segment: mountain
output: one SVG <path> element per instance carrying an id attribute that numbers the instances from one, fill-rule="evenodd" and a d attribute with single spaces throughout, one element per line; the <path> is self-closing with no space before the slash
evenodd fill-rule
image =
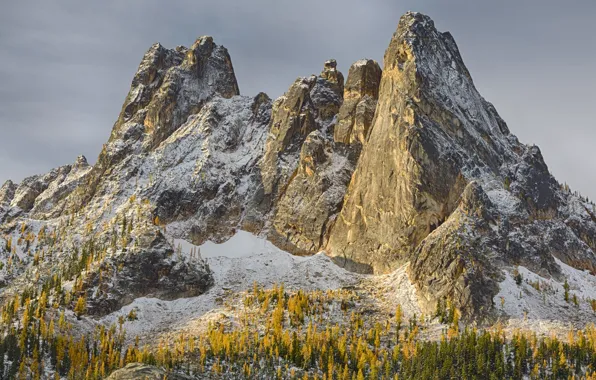
<path id="1" fill-rule="evenodd" d="M 392 270 L 396 264 L 411 260 L 410 277 L 430 310 L 441 296 L 451 298 L 467 315 L 490 310 L 503 265 L 522 265 L 541 275 L 560 277 L 560 269 L 555 263 L 555 258 L 579 269 L 594 270 L 596 229 L 593 207 L 564 190 L 550 174 L 538 147 L 521 144 L 497 113 L 493 105 L 480 96 L 450 34 L 438 32 L 428 17 L 417 14 L 402 18 L 386 53 L 375 118 L 346 195 L 341 212 L 331 231 L 326 251 L 332 255 L 345 260 L 346 265 L 384 272 Z"/>
<path id="2" fill-rule="evenodd" d="M 168 49 L 156 43 L 145 53 L 109 139 L 92 168 L 81 155 L 76 162 L 15 184 L 9 180 L 0 189 L 0 248 L 2 289 L 0 298 L 7 303 L 22 294 L 49 298 L 82 336 L 96 326 L 125 325 L 154 345 L 157 334 L 181 331 L 214 316 L 210 314 L 252 287 L 253 280 L 266 287 L 283 282 L 296 291 L 352 289 L 366 301 L 342 301 L 384 316 L 394 312 L 398 304 L 407 317 L 439 315 L 445 304 L 465 320 L 487 325 L 499 320 L 541 320 L 546 315 L 552 326 L 569 321 L 581 325 L 593 319 L 591 299 L 596 298 L 596 206 L 557 182 L 550 173 L 538 147 L 519 142 L 493 106 L 478 93 L 451 34 L 438 32 L 429 16 L 411 12 L 403 16 L 385 54 L 383 66 L 367 58 L 352 64 L 345 81 L 334 59 L 324 63 L 321 74 L 298 78 L 283 96 L 273 102 L 264 92 L 252 97 L 240 95 L 229 53 L 209 37 L 201 37 L 189 48 Z M 209 244 L 229 242 L 217 248 L 227 255 L 204 255 Z M 134 371 L 163 376 L 159 369 L 134 367 Z M 141 322 L 118 320 L 134 312 L 142 314 Z M 113 378 L 132 378 L 124 369 L 114 373 Z M 572 295 L 578 308 L 568 307 Z"/>

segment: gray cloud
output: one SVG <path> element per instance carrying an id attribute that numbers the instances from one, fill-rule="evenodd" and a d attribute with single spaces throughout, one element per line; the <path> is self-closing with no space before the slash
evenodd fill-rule
<path id="1" fill-rule="evenodd" d="M 514 133 L 524 142 L 539 144 L 552 171 L 558 179 L 596 199 L 596 153 L 591 149 L 596 141 L 596 131 L 591 111 L 595 101 L 596 43 L 591 22 L 596 15 L 596 3 L 592 0 L 568 2 L 537 0 L 518 1 L 412 0 L 399 1 L 311 0 L 296 1 L 254 0 L 193 1 L 117 0 L 94 2 L 39 0 L 20 0 L 3 4 L 0 19 L 0 181 L 10 178 L 19 181 L 25 176 L 44 172 L 56 166 L 72 162 L 78 154 L 85 154 L 92 162 L 109 135 L 142 54 L 153 43 L 158 41 L 167 46 L 190 45 L 197 36 L 208 34 L 230 51 L 242 93 L 250 95 L 263 90 L 273 97 L 281 95 L 296 77 L 320 72 L 323 60 L 335 57 L 345 74 L 351 62 L 366 57 L 380 61 L 401 15 L 409 9 L 430 14 L 439 29 L 452 32 L 481 93 L 495 105 Z"/>

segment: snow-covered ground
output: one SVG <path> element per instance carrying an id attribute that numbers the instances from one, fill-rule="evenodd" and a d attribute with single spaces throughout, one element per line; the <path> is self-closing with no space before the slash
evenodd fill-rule
<path id="1" fill-rule="evenodd" d="M 347 271 L 334 264 L 331 259 L 322 253 L 307 257 L 294 256 L 276 247 L 265 239 L 244 231 L 238 231 L 232 238 L 221 244 L 209 242 L 196 246 L 179 238 L 173 241 L 177 254 L 187 257 L 201 255 L 207 262 L 214 275 L 214 286 L 203 295 L 169 301 L 143 297 L 98 321 L 103 324 L 117 324 L 120 316 L 127 316 L 133 308 L 139 319 L 132 321 L 126 320 L 124 326 L 130 339 L 138 336 L 144 342 L 155 342 L 155 338 L 161 336 L 171 336 L 183 331 L 196 333 L 204 330 L 210 321 L 233 317 L 229 303 L 238 301 L 237 295 L 252 288 L 255 282 L 266 289 L 282 282 L 287 290 L 324 290 L 352 287 L 363 297 L 361 307 L 374 308 L 380 316 L 391 314 L 399 304 L 406 318 L 421 314 L 415 289 L 407 277 L 407 264 L 387 275 L 361 275 Z M 544 278 L 521 266 L 503 271 L 505 278 L 500 284 L 500 292 L 493 298 L 496 307 L 507 321 L 506 330 L 523 329 L 531 330 L 543 335 L 557 334 L 564 335 L 571 328 L 580 328 L 596 320 L 590 301 L 596 297 L 596 277 L 585 271 L 576 270 L 556 259 L 569 283 L 570 302 L 564 301 L 564 283 L 551 278 Z M 514 279 L 514 269 L 522 275 L 522 281 L 519 286 Z M 578 305 L 573 304 L 573 294 L 577 297 Z"/>
<path id="2" fill-rule="evenodd" d="M 567 265 L 555 258 L 556 263 L 561 267 L 563 276 L 567 279 L 569 286 L 569 301 L 565 301 L 564 283 L 551 278 L 544 278 L 522 266 L 503 271 L 506 279 L 500 283 L 500 291 L 494 298 L 494 303 L 497 308 L 511 317 L 508 322 L 508 326 L 512 328 L 529 329 L 540 334 L 563 333 L 572 328 L 582 328 L 591 323 L 596 323 L 596 314 L 592 309 L 590 302 L 596 298 L 596 277 L 585 271 L 579 270 Z M 516 268 L 522 278 L 521 284 L 517 285 L 513 273 Z M 577 301 L 577 305 L 573 302 L 575 294 Z"/>
<path id="3" fill-rule="evenodd" d="M 257 237 L 250 233 L 245 231 L 239 230 L 237 233 L 224 243 L 218 244 L 208 241 L 198 247 L 182 239 L 174 239 L 174 247 L 181 250 L 183 254 L 188 255 L 194 250 L 200 252 L 201 257 L 206 258 L 224 257 L 235 258 L 251 256 L 255 254 L 264 253 L 278 254 L 282 251 L 267 240 L 262 238 Z"/>
<path id="4" fill-rule="evenodd" d="M 383 315 L 395 312 L 397 305 L 401 305 L 405 318 L 420 314 L 416 293 L 406 274 L 407 264 L 390 274 L 377 276 L 356 274 L 345 270 L 336 265 L 323 252 L 309 257 L 294 256 L 276 247 L 265 239 L 244 231 L 238 231 L 232 238 L 221 244 L 209 242 L 196 246 L 184 240 L 175 239 L 173 243 L 178 254 L 187 257 L 201 255 L 207 262 L 214 275 L 214 286 L 204 294 L 196 297 L 166 301 L 153 298 L 138 298 L 132 303 L 115 312 L 108 315 L 98 322 L 105 324 L 117 324 L 120 316 L 127 317 L 131 310 L 135 309 L 138 320 L 126 321 L 124 325 L 128 338 L 132 339 L 137 336 L 144 342 L 155 342 L 155 338 L 161 336 L 172 336 L 179 332 L 199 332 L 206 328 L 209 322 L 224 317 L 234 317 L 226 305 L 236 295 L 252 288 L 254 282 L 266 288 L 283 283 L 287 290 L 322 290 L 352 287 L 364 290 L 363 307 L 368 308 L 372 306 Z"/>
<path id="5" fill-rule="evenodd" d="M 207 242 L 200 246 L 195 246 L 183 240 L 175 240 L 174 244 L 179 254 L 186 256 L 199 252 L 206 261 L 213 272 L 215 284 L 207 293 L 196 297 L 165 301 L 154 298 L 139 298 L 130 304 L 100 320 L 104 324 L 117 324 L 119 316 L 126 316 L 135 308 L 138 319 L 134 321 L 126 321 L 124 326 L 130 339 L 138 336 L 143 340 L 163 334 L 177 331 L 196 330 L 211 319 L 227 312 L 224 303 L 231 295 L 251 289 L 255 281 L 266 288 L 283 283 L 286 289 L 326 290 L 354 286 L 360 282 L 362 276 L 345 270 L 337 266 L 323 253 L 308 257 L 294 256 L 273 246 L 270 242 L 244 231 L 238 231 L 231 239 L 221 244 Z"/>

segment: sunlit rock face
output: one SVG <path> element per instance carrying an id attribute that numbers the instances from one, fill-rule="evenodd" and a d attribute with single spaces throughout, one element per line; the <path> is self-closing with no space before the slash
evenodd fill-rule
<path id="1" fill-rule="evenodd" d="M 284 96 L 277 101 L 274 107 L 270 138 L 267 143 L 265 157 L 261 166 L 265 191 L 271 191 L 272 213 L 271 227 L 268 232 L 269 238 L 278 246 L 295 254 L 310 254 L 318 252 L 325 246 L 330 228 L 341 207 L 346 190 L 360 152 L 361 145 L 340 142 L 333 138 L 339 128 L 347 128 L 347 134 L 357 133 L 354 128 L 361 120 L 372 119 L 372 112 L 358 109 L 360 103 L 369 104 L 376 101 L 375 95 L 378 91 L 378 81 L 367 78 L 381 72 L 375 61 L 359 61 L 351 67 L 345 88 L 343 82 L 343 75 L 337 71 L 335 60 L 325 62 L 324 70 L 318 78 L 312 77 L 308 79 L 313 87 L 303 86 L 303 80 L 297 81 Z M 297 121 L 311 127 L 293 130 L 293 138 L 288 139 L 287 134 L 277 134 L 278 128 L 284 131 L 292 130 L 289 126 L 296 126 Z M 279 145 L 280 135 L 286 136 L 289 144 L 276 153 L 270 147 Z M 287 104 L 301 105 L 292 112 L 299 116 L 286 118 Z M 312 102 L 295 102 L 294 97 L 297 90 Z M 289 124 L 277 124 L 276 117 L 281 114 Z M 271 158 L 277 160 L 277 167 L 269 164 Z M 277 188 L 273 189 L 273 183 L 268 180 L 277 181 Z M 276 169 L 277 176 L 273 175 Z"/>
<path id="2" fill-rule="evenodd" d="M 417 13 L 408 13 L 402 18 L 386 52 L 375 115 L 345 197 L 341 212 L 331 229 L 326 250 L 340 264 L 357 271 L 385 273 L 406 261 L 411 261 L 410 276 L 430 311 L 440 297 L 449 298 L 468 315 L 490 312 L 501 273 L 500 265 L 522 263 L 541 273 L 557 276 L 559 271 L 553 256 L 583 268 L 594 270 L 594 224 L 590 214 L 592 209 L 562 189 L 550 174 L 538 148 L 521 144 L 489 103 L 477 92 L 451 35 L 437 31 L 430 17 Z M 336 130 L 336 140 L 351 141 L 347 133 Z"/>
<path id="3" fill-rule="evenodd" d="M 353 64 L 350 68 L 345 87 L 343 103 L 339 111 L 338 123 L 334 132 L 334 141 L 346 144 L 353 144 L 355 143 L 364 144 L 368 136 L 374 116 L 378 98 L 380 81 L 382 72 L 377 62 L 373 60 L 360 60 Z"/>

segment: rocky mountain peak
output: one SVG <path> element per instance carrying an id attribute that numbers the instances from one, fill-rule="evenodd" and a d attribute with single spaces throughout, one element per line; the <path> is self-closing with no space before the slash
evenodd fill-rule
<path id="1" fill-rule="evenodd" d="M 326 251 L 346 267 L 356 271 L 387 272 L 406 262 L 411 261 L 410 276 L 428 300 L 428 308 L 436 303 L 437 295 L 449 298 L 466 312 L 489 309 L 499 275 L 486 255 L 498 257 L 504 262 L 540 266 L 556 276 L 553 255 L 568 263 L 581 244 L 590 244 L 591 239 L 584 239 L 585 233 L 565 222 L 565 198 L 537 149 L 523 145 L 513 136 L 492 105 L 478 93 L 451 34 L 437 31 L 431 19 L 419 13 L 409 13 L 403 16 L 385 54 L 378 101 L 374 118 L 353 175 L 339 216 L 331 229 Z M 561 248 L 554 252 L 545 245 L 528 242 L 527 230 L 533 221 L 534 232 Z M 334 139 L 350 143 L 349 127 L 340 123 Z M 552 242 L 563 238 L 567 241 L 575 240 L 574 249 Z M 584 245 L 581 256 L 594 257 L 593 251 Z M 515 239 L 524 247 L 523 253 L 511 244 Z M 593 230 L 588 222 L 580 230 Z M 553 235 L 553 225 L 562 230 Z"/>
<path id="2" fill-rule="evenodd" d="M 73 169 L 78 169 L 85 168 L 89 166 L 87 159 L 84 155 L 79 155 L 81 156 L 78 156 L 73 165 Z"/>
<path id="3" fill-rule="evenodd" d="M 3 185 L 0 188 L 0 190 L 4 191 L 8 191 L 10 189 L 15 187 L 16 186 L 13 181 L 9 179 L 10 180 L 5 181 Z"/>
<path id="4" fill-rule="evenodd" d="M 149 140 L 145 139 L 145 146 L 154 147 L 166 138 L 183 123 L 190 114 L 197 113 L 204 102 L 216 95 L 226 98 L 238 95 L 239 91 L 230 57 L 226 49 L 215 44 L 212 37 L 206 36 L 198 38 L 190 49 L 181 49 L 162 51 L 161 54 L 170 57 L 171 66 L 166 69 L 158 88 L 152 91 L 151 98 L 145 109 L 143 121 L 144 132 L 150 136 Z M 181 62 L 177 59 L 181 52 L 185 54 Z M 130 92 L 137 91 L 132 88 Z"/>
<path id="5" fill-rule="evenodd" d="M 11 201 L 14 196 L 15 191 L 17 187 L 11 180 L 7 180 L 0 188 L 0 206 L 3 205 L 7 205 Z"/>
<path id="6" fill-rule="evenodd" d="M 182 124 L 190 114 L 197 112 L 206 101 L 214 96 L 228 98 L 240 94 L 229 54 L 224 47 L 215 44 L 212 37 L 204 36 L 197 39 L 190 48 L 180 46 L 174 49 L 167 49 L 157 42 L 145 54 L 133 79 L 130 91 L 124 103 L 120 116 L 113 129 L 111 140 L 136 141 L 143 137 L 142 143 L 145 148 L 155 147 Z"/>
<path id="7" fill-rule="evenodd" d="M 413 11 L 408 11 L 400 17 L 397 28 L 396 34 L 402 36 L 399 38 L 408 38 L 429 37 L 436 31 L 434 21 L 428 16 L 422 13 Z"/>
<path id="8" fill-rule="evenodd" d="M 230 98 L 240 93 L 230 57 L 225 47 L 215 44 L 212 37 L 204 36 L 197 39 L 190 48 L 179 46 L 174 49 L 168 49 L 156 42 L 145 54 L 133 79 L 130 90 L 124 102 L 120 115 L 113 128 L 108 142 L 104 146 L 90 176 L 88 176 L 86 189 L 77 197 L 72 199 L 68 209 L 77 210 L 91 199 L 100 184 L 101 177 L 123 161 L 129 160 L 136 154 L 144 153 L 154 150 L 184 124 L 190 116 L 199 113 L 203 106 L 215 97 Z"/>
<path id="9" fill-rule="evenodd" d="M 276 100 L 273 106 L 271 124 L 269 135 L 265 145 L 265 154 L 261 163 L 261 168 L 265 193 L 275 197 L 279 190 L 285 187 L 292 173 L 298 166 L 299 152 L 307 136 L 312 132 L 319 130 L 326 134 L 330 133 L 334 116 L 338 113 L 343 100 L 344 77 L 337 69 L 335 59 L 325 62 L 321 75 L 298 78 L 283 96 Z"/>
<path id="10" fill-rule="evenodd" d="M 339 111 L 338 119 L 338 123 L 334 131 L 334 141 L 349 144 L 356 142 L 364 144 L 369 132 L 374 117 L 382 71 L 377 62 L 369 59 L 364 59 L 356 62 L 350 67 L 344 91 L 344 101 Z"/>

